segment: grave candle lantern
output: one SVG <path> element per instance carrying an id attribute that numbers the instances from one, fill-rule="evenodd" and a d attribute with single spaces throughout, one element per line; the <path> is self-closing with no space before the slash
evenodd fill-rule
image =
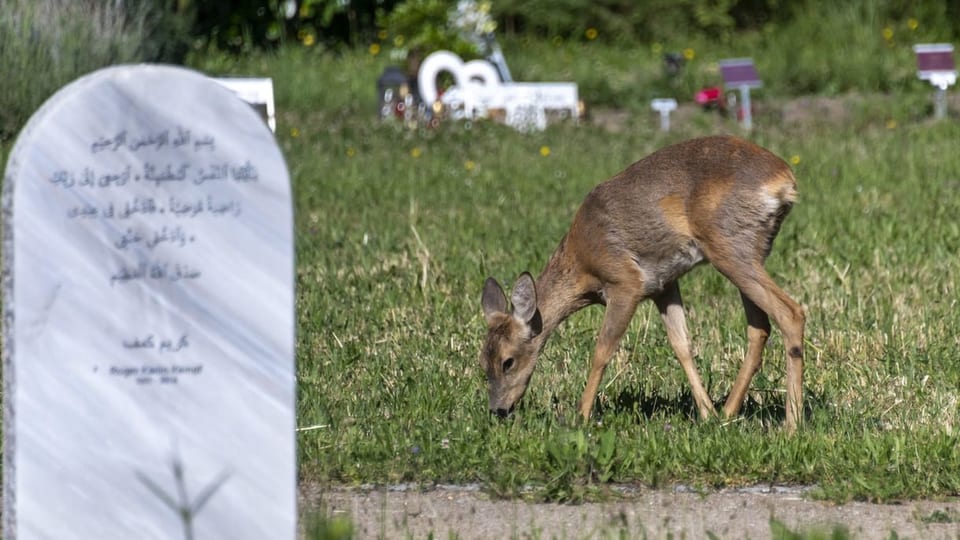
<path id="1" fill-rule="evenodd" d="M 407 104 L 406 97 L 410 95 L 408 78 L 398 66 L 387 66 L 377 81 L 377 91 L 379 102 L 379 114 L 381 119 L 386 119 L 395 115 L 402 117 Z"/>

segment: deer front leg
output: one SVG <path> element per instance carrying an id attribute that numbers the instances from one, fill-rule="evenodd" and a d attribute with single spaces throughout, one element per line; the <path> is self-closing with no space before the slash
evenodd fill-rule
<path id="1" fill-rule="evenodd" d="M 666 286 L 664 290 L 653 299 L 658 308 L 667 331 L 668 340 L 676 355 L 688 379 L 697 408 L 702 419 L 706 419 L 716 415 L 711 398 L 703 386 L 695 363 L 691 353 L 683 305 L 678 283 L 674 282 Z"/>
<path id="2" fill-rule="evenodd" d="M 640 287 L 635 288 L 611 289 L 606 290 L 608 300 L 602 325 L 592 359 L 591 366 L 586 386 L 580 404 L 580 412 L 584 419 L 588 421 L 606 367 L 616 350 L 623 335 L 626 331 L 641 298 Z"/>
<path id="3" fill-rule="evenodd" d="M 771 330 L 769 316 L 745 295 L 741 293 L 742 300 L 746 315 L 748 327 L 747 331 L 748 343 L 748 348 L 743 362 L 723 409 L 725 418 L 733 417 L 739 413 L 751 381 L 759 369 L 762 363 L 762 354 Z"/>

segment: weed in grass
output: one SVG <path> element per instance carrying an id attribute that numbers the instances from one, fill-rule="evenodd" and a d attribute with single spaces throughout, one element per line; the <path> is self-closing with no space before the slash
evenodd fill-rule
<path id="1" fill-rule="evenodd" d="M 354 528 L 352 522 L 348 519 L 340 517 L 329 517 L 322 513 L 315 513 L 307 516 L 304 520 L 304 538 L 307 540 L 351 540 L 354 536 Z"/>
<path id="2" fill-rule="evenodd" d="M 927 515 L 918 516 L 918 520 L 923 523 L 937 523 L 941 524 L 960 523 L 960 514 L 956 511 L 949 509 L 938 510 L 933 511 Z"/>
<path id="3" fill-rule="evenodd" d="M 792 530 L 778 520 L 771 518 L 770 522 L 771 536 L 772 540 L 849 540 L 851 536 L 847 528 L 841 525 L 837 525 L 828 530 L 805 530 L 800 532 Z"/>
<path id="4" fill-rule="evenodd" d="M 544 498 L 561 502 L 581 502 L 589 491 L 590 483 L 594 478 L 591 470 L 593 466 L 592 459 L 597 453 L 598 449 L 592 448 L 588 441 L 588 435 L 583 431 L 576 431 L 568 433 L 561 433 L 559 437 L 545 441 L 546 464 L 548 479 L 544 489 Z M 612 455 L 612 437 L 609 451 Z"/>

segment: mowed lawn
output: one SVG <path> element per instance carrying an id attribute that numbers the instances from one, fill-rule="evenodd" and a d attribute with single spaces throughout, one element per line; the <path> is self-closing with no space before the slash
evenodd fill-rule
<path id="1" fill-rule="evenodd" d="M 216 56 L 195 62 L 205 72 L 272 76 L 277 89 L 278 137 L 294 181 L 297 254 L 298 374 L 298 442 L 301 480 L 329 485 L 480 482 L 491 494 L 564 501 L 603 497 L 611 483 L 708 487 L 769 483 L 816 485 L 818 495 L 835 499 L 891 500 L 960 494 L 960 313 L 957 287 L 960 244 L 960 125 L 956 119 L 931 122 L 929 91 L 922 87 L 835 100 L 829 112 L 805 101 L 756 92 L 755 130 L 743 135 L 734 120 L 695 110 L 675 118 L 673 132 L 659 133 L 657 118 L 643 106 L 627 107 L 616 130 L 600 125 L 601 109 L 578 125 L 560 124 L 542 133 L 522 134 L 491 122 L 449 123 L 436 130 L 410 128 L 377 121 L 374 82 L 385 62 L 359 52 L 337 56 L 286 53 L 238 59 Z M 782 432 L 785 352 L 775 329 L 742 416 L 730 421 L 698 421 L 688 388 L 652 302 L 641 305 L 604 379 L 592 420 L 583 424 L 576 411 L 603 311 L 598 305 L 575 314 L 553 336 L 541 356 L 530 387 L 515 415 L 503 421 L 491 417 L 477 355 L 486 330 L 479 299 L 486 276 L 510 285 L 521 271 L 539 272 L 562 237 L 582 199 L 593 186 L 663 145 L 715 132 L 741 134 L 788 160 L 798 177 L 800 198 L 783 227 L 766 266 L 777 282 L 807 309 L 804 427 L 793 437 Z M 717 405 L 725 399 L 746 349 L 746 326 L 738 291 L 706 264 L 680 281 L 700 374 Z"/>
<path id="2" fill-rule="evenodd" d="M 523 403 L 512 417 L 502 422 L 491 417 L 477 355 L 485 332 L 479 293 L 487 275 L 510 285 L 521 271 L 539 272 L 565 232 L 581 200 L 594 185 L 658 148 L 695 135 L 741 132 L 734 121 L 701 111 L 688 112 L 669 134 L 660 133 L 653 113 L 632 109 L 616 131 L 592 121 L 554 126 L 543 133 L 523 134 L 490 122 L 450 123 L 436 130 L 415 130 L 377 122 L 373 81 L 381 64 L 357 56 L 312 66 L 316 79 L 304 77 L 299 58 L 241 66 L 278 77 L 281 141 L 295 182 L 298 269 L 299 419 L 305 430 L 298 435 L 302 478 L 327 484 L 481 482 L 491 493 L 567 501 L 601 495 L 610 481 L 655 486 L 679 483 L 707 487 L 762 483 L 813 484 L 826 498 L 889 500 L 960 493 L 960 318 L 956 289 L 960 243 L 960 157 L 955 150 L 960 131 L 956 120 L 930 121 L 930 91 L 918 86 L 900 95 L 863 95 L 833 100 L 828 110 L 802 100 L 757 96 L 756 130 L 746 136 L 788 160 L 799 179 L 800 199 L 784 225 L 767 265 L 774 278 L 807 309 L 804 429 L 791 438 L 783 433 L 784 351 L 776 329 L 741 417 L 729 422 L 697 422 L 689 390 L 652 303 L 642 304 L 603 382 L 592 422 L 584 426 L 575 414 L 603 310 L 598 305 L 575 314 L 548 342 Z M 738 292 L 710 266 L 698 267 L 681 282 L 698 365 L 713 400 L 722 404 L 745 352 L 746 327 Z"/>

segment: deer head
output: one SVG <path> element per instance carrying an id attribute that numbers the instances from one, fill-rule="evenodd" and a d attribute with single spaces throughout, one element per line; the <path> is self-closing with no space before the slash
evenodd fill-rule
<path id="1" fill-rule="evenodd" d="M 488 333 L 480 355 L 481 367 L 487 376 L 490 412 L 502 417 L 507 416 L 523 395 L 527 387 L 540 350 L 539 340 L 534 339 L 542 332 L 542 321 L 537 305 L 536 287 L 531 274 L 524 272 L 517 280 L 511 295 L 512 309 L 508 306 L 504 291 L 495 279 L 489 277 L 485 283 L 482 296 L 482 307 L 488 326 Z"/>

